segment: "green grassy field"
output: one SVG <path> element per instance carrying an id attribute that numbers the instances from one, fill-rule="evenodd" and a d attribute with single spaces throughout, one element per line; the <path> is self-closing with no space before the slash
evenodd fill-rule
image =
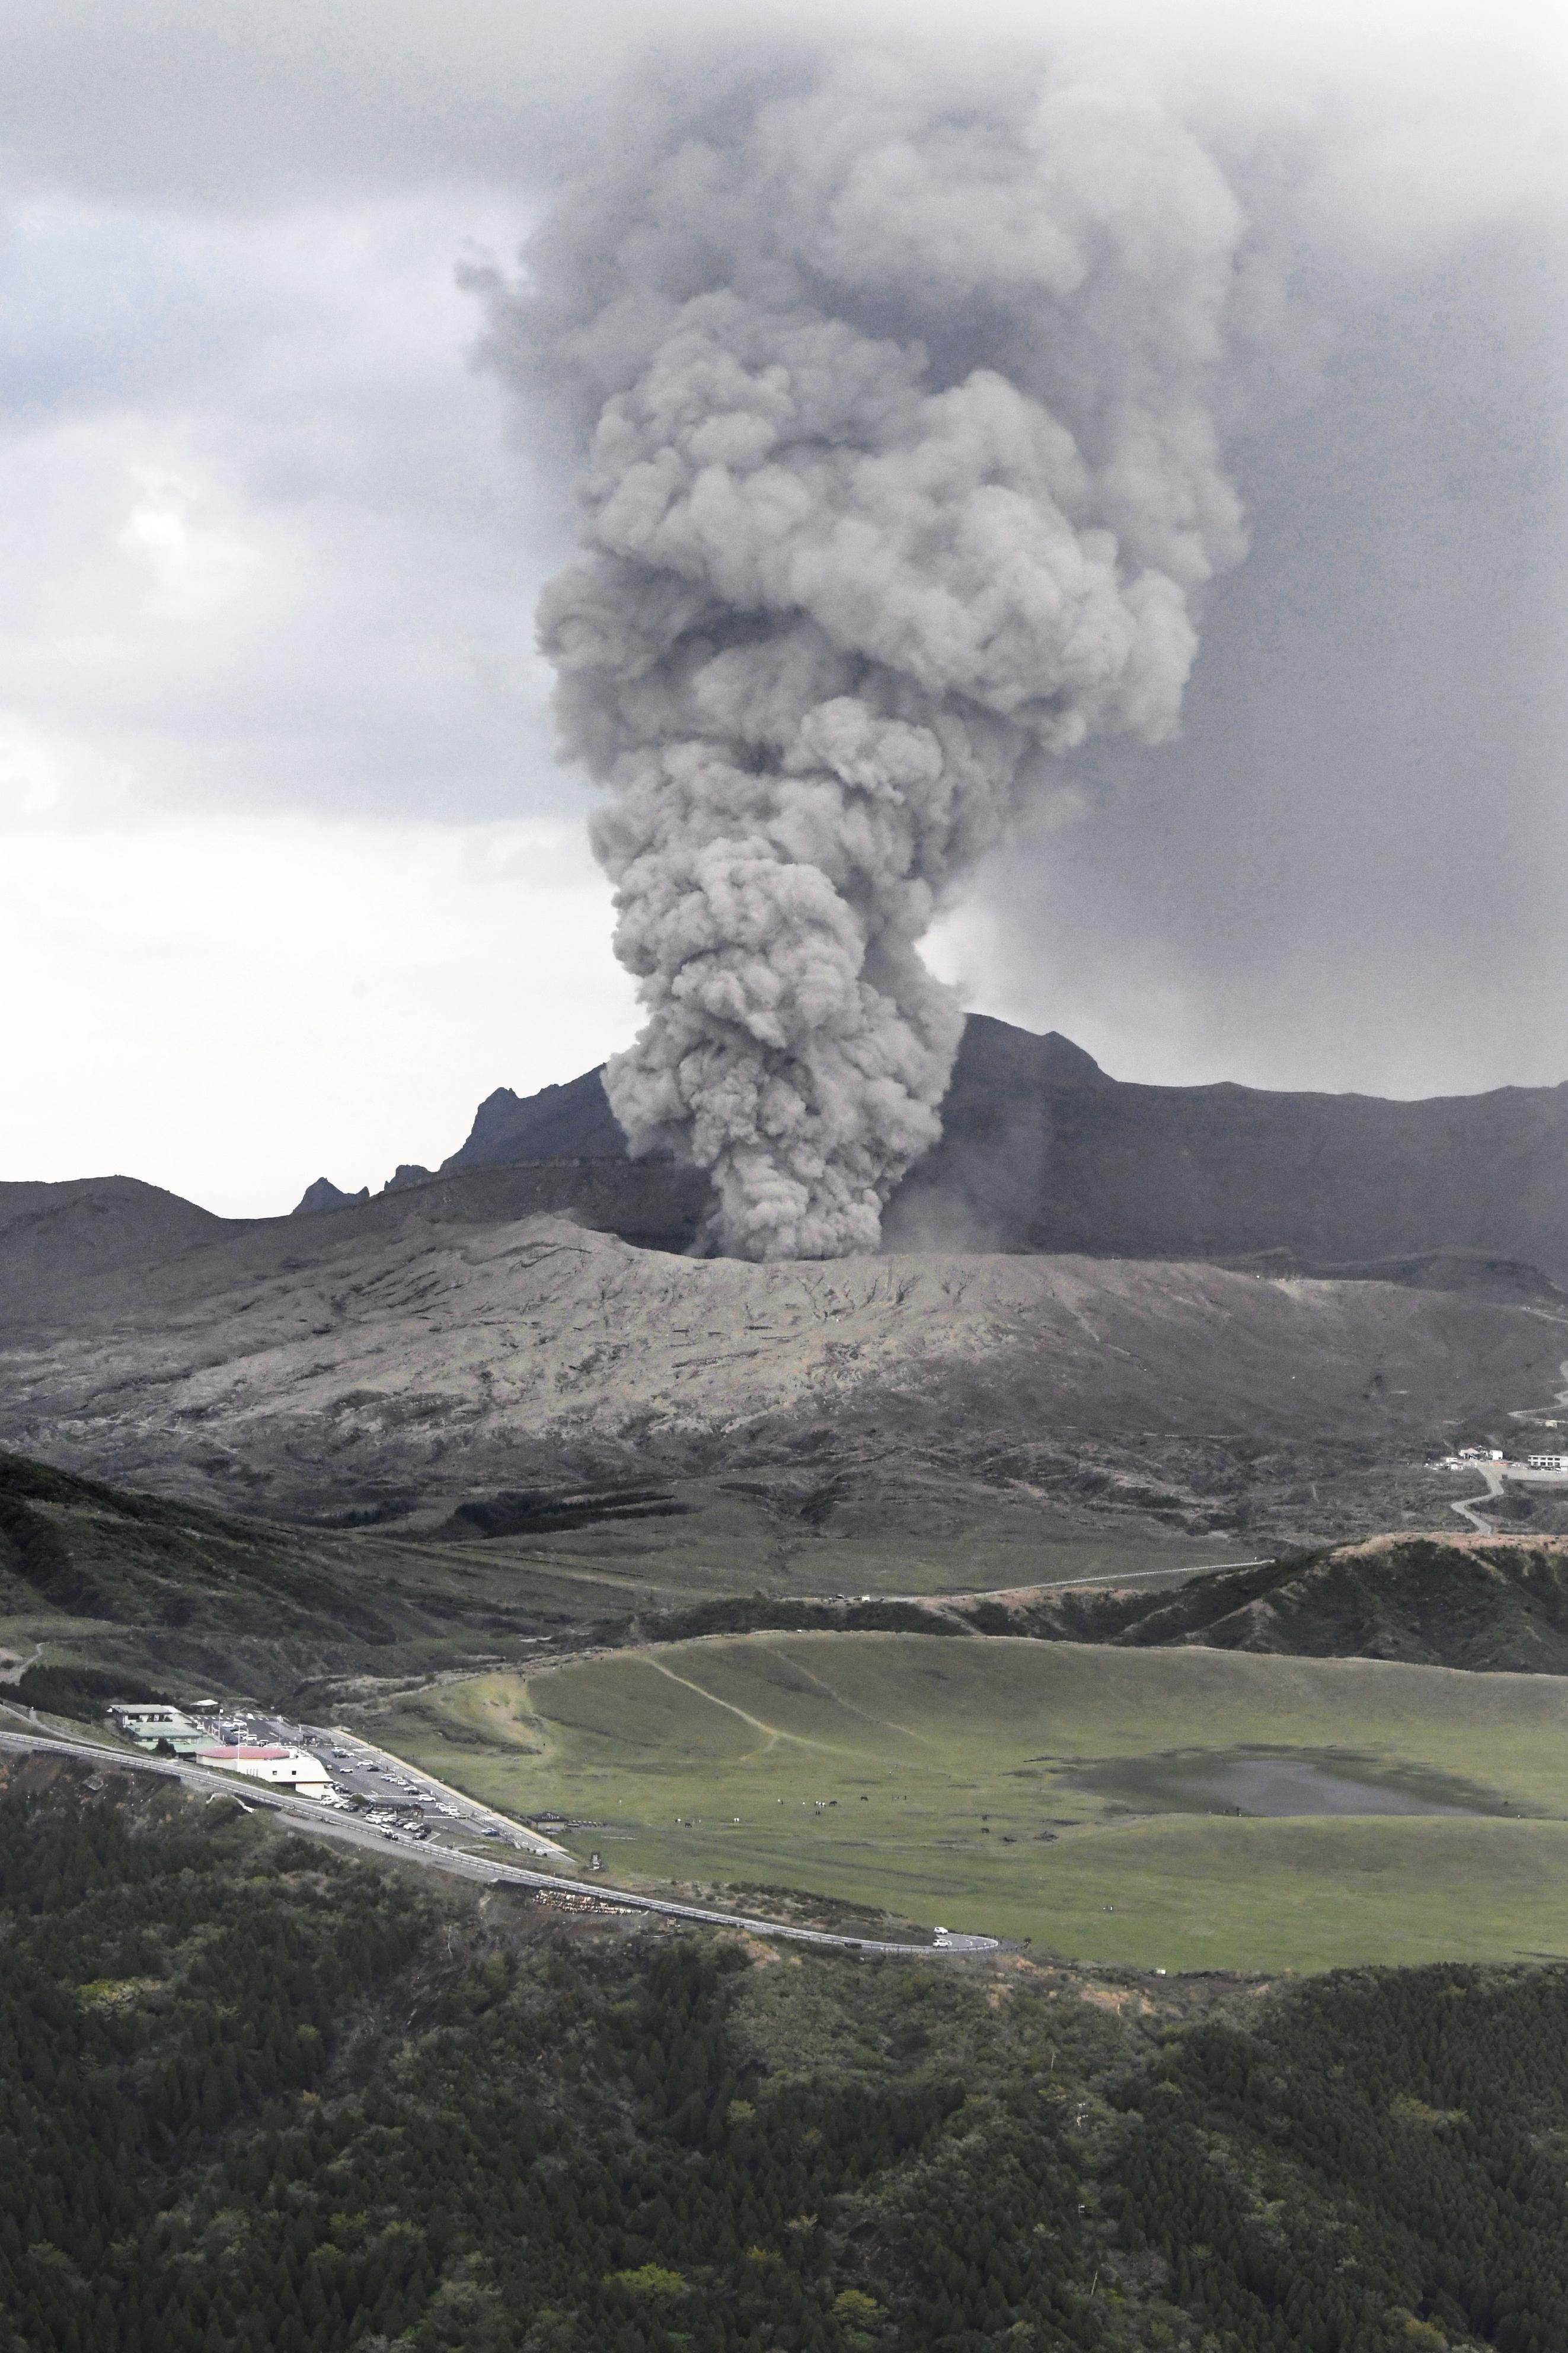
<path id="1" fill-rule="evenodd" d="M 926 1924 L 995 1931 L 1071 1958 L 1171 1968 L 1309 1968 L 1344 1963 L 1568 1953 L 1568 1684 L 1557 1679 L 1203 1651 L 1132 1652 L 1021 1641 L 822 1634 L 721 1639 L 593 1658 L 536 1674 L 500 1673 L 449 1683 L 368 1721 L 371 1735 L 488 1800 L 521 1814 L 553 1809 L 595 1826 L 564 1834 L 575 1853 L 599 1848 L 609 1875 L 630 1881 L 788 1887 L 888 1908 Z M 1108 1760 L 1252 1748 L 1356 1757 L 1361 1773 L 1401 1791 L 1425 1788 L 1474 1815 L 1259 1818 L 1135 1810 L 1079 1778 Z"/>

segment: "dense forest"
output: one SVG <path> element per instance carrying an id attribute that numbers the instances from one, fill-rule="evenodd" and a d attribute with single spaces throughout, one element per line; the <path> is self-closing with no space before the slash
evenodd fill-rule
<path id="1" fill-rule="evenodd" d="M 1365 1970 L 1279 1986 L 1090 1975 L 1016 1957 L 918 1965 L 694 1936 L 613 1913 L 570 1915 L 513 1891 L 443 1891 L 280 1833 L 236 1806 L 38 1762 L 13 1769 L 0 1811 L 0 2353 L 867 2353 L 867 2348 L 1192 2348 L 1192 2353 L 1366 2353 L 1490 2344 L 1501 2353 L 1561 2353 L 1568 2329 L 1568 1968 Z"/>

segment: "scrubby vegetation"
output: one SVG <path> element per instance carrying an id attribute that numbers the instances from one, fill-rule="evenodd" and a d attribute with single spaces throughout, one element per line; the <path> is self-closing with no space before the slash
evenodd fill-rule
<path id="1" fill-rule="evenodd" d="M 944 1609 L 900 1600 L 774 1599 L 761 1597 L 724 1597 L 686 1608 L 654 1610 L 606 1621 L 595 1630 L 595 1641 L 606 1643 L 676 1642 L 714 1635 L 773 1631 L 868 1631 L 964 1636 L 975 1630 Z"/>
<path id="2" fill-rule="evenodd" d="M 1557 2353 L 1568 2308 L 1568 1971 L 1496 1972 L 1449 1968 L 1332 1976 L 1297 1989 L 1247 2031 L 1225 2020 L 1203 2026 L 1177 2045 L 1163 2066 L 1117 2088 L 1119 2105 L 1141 2112 L 1117 2168 L 1112 2203 L 1124 2249 L 1156 2248 L 1168 2264 L 1174 2295 L 1226 2345 L 1300 2353 L 1480 2340 L 1501 2353 Z"/>
<path id="3" fill-rule="evenodd" d="M 1148 1648 L 1195 1643 L 1213 1648 L 1316 1657 L 1370 1658 L 1479 1671 L 1560 1674 L 1568 1669 L 1568 1543 L 1548 1535 L 1483 1536 L 1458 1534 L 1379 1535 L 1361 1543 L 1287 1553 L 1276 1559 L 1193 1578 L 1175 1588 L 1066 1591 L 956 1605 L 965 1626 L 978 1632 Z"/>
<path id="4" fill-rule="evenodd" d="M 110 1702 L 170 1704 L 171 1694 L 164 1690 L 117 1672 L 70 1664 L 29 1666 L 7 1690 L 26 1705 L 69 1720 L 100 1725 Z"/>
<path id="5" fill-rule="evenodd" d="M 1014 1958 L 955 1968 L 764 1950 L 606 1917 L 566 1920 L 520 1896 L 447 1896 L 166 1791 L 32 1765 L 0 1802 L 0 2345 L 5 2353 L 867 2353 L 867 2348 L 1206 2348 L 1206 2353 L 1382 2353 L 1486 2342 L 1507 2353 L 1552 2353 L 1568 2290 L 1568 1970 L 1359 1972 L 1272 1990 L 1218 1980 L 1099 1979 Z"/>

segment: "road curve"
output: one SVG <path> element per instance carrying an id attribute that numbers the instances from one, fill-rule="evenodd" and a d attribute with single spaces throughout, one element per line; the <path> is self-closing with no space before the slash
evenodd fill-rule
<path id="1" fill-rule="evenodd" d="M 1449 1508 L 1483 1535 L 1490 1535 L 1497 1532 L 1493 1522 L 1473 1508 L 1476 1498 L 1469 1501 L 1452 1503 Z M 1489 1501 L 1501 1497 L 1503 1491 L 1503 1472 L 1497 1465 L 1488 1462 L 1478 1462 L 1472 1466 L 1485 1479 L 1487 1490 L 1485 1500 Z"/>
<path id="2" fill-rule="evenodd" d="M 0 1729 L 0 1751 L 63 1755 L 86 1761 L 102 1769 L 147 1772 L 281 1815 L 310 1833 L 384 1856 L 389 1844 L 402 1860 L 489 1885 L 509 1885 L 576 1894 L 597 1902 L 808 1945 L 912 1957 L 997 1951 L 1004 1941 L 992 1936 L 953 1935 L 936 1946 L 870 1939 L 689 1905 L 592 1881 L 508 1865 L 377 1831 L 323 1810 L 317 1802 L 257 1785 L 240 1786 L 233 1777 L 174 1759 L 142 1757 L 57 1736 Z"/>

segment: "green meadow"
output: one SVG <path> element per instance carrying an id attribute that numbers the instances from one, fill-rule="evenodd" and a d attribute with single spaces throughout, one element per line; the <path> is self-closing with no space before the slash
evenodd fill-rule
<path id="1" fill-rule="evenodd" d="M 1382 1663 L 1254 1657 L 1194 1649 L 1143 1652 L 1032 1641 L 828 1633 L 718 1638 L 462 1680 L 421 1694 L 367 1724 L 371 1736 L 503 1810 L 568 1816 L 563 1843 L 628 1883 L 788 1888 L 889 1910 L 920 1923 L 1031 1939 L 1037 1951 L 1099 1964 L 1260 1970 L 1568 1953 L 1568 1686 L 1559 1678 L 1479 1674 Z M 1445 1807 L 1448 1811 L 1316 1811 L 1268 1817 L 1226 1810 L 1219 1797 L 1234 1774 L 1333 1788 L 1338 1805 Z"/>

